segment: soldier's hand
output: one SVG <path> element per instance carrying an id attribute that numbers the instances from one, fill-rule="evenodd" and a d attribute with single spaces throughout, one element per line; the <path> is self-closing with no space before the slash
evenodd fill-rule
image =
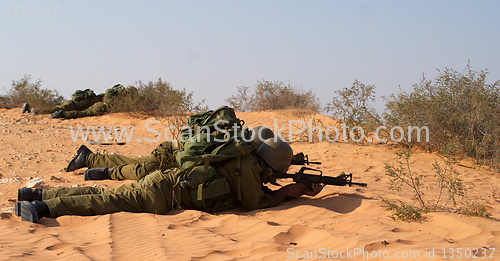
<path id="1" fill-rule="evenodd" d="M 286 196 L 287 197 L 294 197 L 292 198 L 298 197 L 304 194 L 307 190 L 307 186 L 303 184 L 297 183 L 293 183 L 295 184 L 290 184 L 283 187 L 281 189 Z"/>
<path id="2" fill-rule="evenodd" d="M 312 190 L 307 189 L 304 193 L 305 195 L 314 196 L 321 192 L 324 186 L 320 184 L 312 184 L 312 187 L 311 185 Z"/>

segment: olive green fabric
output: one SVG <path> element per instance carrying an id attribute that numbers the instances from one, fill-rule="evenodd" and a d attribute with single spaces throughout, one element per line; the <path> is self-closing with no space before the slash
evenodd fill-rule
<path id="1" fill-rule="evenodd" d="M 52 218 L 67 215 L 79 215 L 83 216 L 108 214 L 121 211 L 140 213 L 167 214 L 171 210 L 179 206 L 189 209 L 201 209 L 192 203 L 192 199 L 197 196 L 198 191 L 178 186 L 180 180 L 184 172 L 176 167 L 163 171 L 156 170 L 142 179 L 129 184 L 123 185 L 115 189 L 109 190 L 104 188 L 86 187 L 71 187 L 48 189 L 42 190 L 42 198 L 49 208 Z M 238 197 L 238 201 L 245 210 L 270 207 L 275 205 L 271 196 L 265 192 L 260 179 L 264 169 L 253 156 L 245 156 L 241 161 L 242 168 L 237 177 L 234 174 L 239 162 L 234 159 L 218 167 L 217 171 L 228 179 L 233 197 Z"/>
<path id="2" fill-rule="evenodd" d="M 110 154 L 90 153 L 88 159 L 88 168 L 116 167 L 121 165 L 136 164 L 140 164 L 146 161 L 149 156 L 144 157 L 134 158 L 124 156 L 116 154 Z"/>
<path id="3" fill-rule="evenodd" d="M 79 118 L 84 117 L 94 116 L 98 116 L 106 114 L 108 111 L 108 107 L 105 103 L 101 102 L 98 102 L 93 104 L 93 105 L 86 109 L 81 111 L 78 110 L 66 111 L 65 112 L 64 118 L 67 119 Z"/>
<path id="4" fill-rule="evenodd" d="M 126 90 L 126 89 L 123 85 L 119 84 L 117 84 L 110 88 L 105 91 L 103 101 L 108 104 L 110 104 L 117 96 L 118 98 L 120 94 Z"/>
<path id="5" fill-rule="evenodd" d="M 166 141 L 159 144 L 149 156 L 137 159 L 127 157 L 118 155 L 111 155 L 95 153 L 91 153 L 88 158 L 88 168 L 92 168 L 109 167 L 111 179 L 116 180 L 139 180 L 155 170 L 165 170 L 176 166 L 173 146 L 171 142 Z"/>
<path id="6" fill-rule="evenodd" d="M 49 208 L 52 218 L 67 215 L 79 215 L 83 216 L 108 214 L 122 211 L 140 213 L 167 214 L 172 209 L 177 207 L 177 203 L 174 197 L 174 187 L 182 173 L 179 169 L 173 168 L 164 172 L 158 171 L 152 173 L 143 179 L 132 183 L 123 185 L 115 189 L 109 190 L 104 188 L 84 187 L 72 187 L 48 189 L 42 191 L 42 198 Z M 183 197 L 185 203 L 180 202 L 182 206 L 190 206 L 189 197 Z"/>
<path id="7" fill-rule="evenodd" d="M 252 155 L 249 155 L 241 158 L 241 167 L 239 170 L 239 175 L 236 175 L 239 163 L 237 159 L 233 159 L 221 165 L 216 168 L 217 172 L 225 176 L 228 180 L 232 189 L 232 191 L 237 197 L 242 207 L 247 211 L 275 206 L 275 202 L 270 195 L 264 192 L 262 177 L 265 173 L 269 172 L 269 167 L 259 163 L 256 157 Z"/>
<path id="8" fill-rule="evenodd" d="M 85 100 L 89 100 L 96 96 L 97 96 L 92 89 L 86 89 L 84 90 L 77 90 L 72 94 L 71 99 L 76 102 L 78 103 L 83 101 Z"/>
<path id="9" fill-rule="evenodd" d="M 100 101 L 99 97 L 95 96 L 91 98 L 91 99 L 78 102 L 71 100 L 66 101 L 61 104 L 48 109 L 44 109 L 38 110 L 35 111 L 36 114 L 50 114 L 57 111 L 61 110 L 66 111 L 75 111 L 84 110 L 88 108 L 94 104 L 100 102 Z"/>
<path id="10" fill-rule="evenodd" d="M 71 100 L 67 100 L 69 101 L 66 101 L 61 104 L 48 109 L 36 110 L 35 113 L 38 114 L 50 114 L 57 111 L 61 110 L 68 111 L 72 111 L 77 109 L 75 102 Z"/>

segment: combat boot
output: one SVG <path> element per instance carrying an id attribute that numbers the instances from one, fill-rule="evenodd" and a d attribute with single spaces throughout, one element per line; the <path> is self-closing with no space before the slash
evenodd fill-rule
<path id="1" fill-rule="evenodd" d="M 21 114 L 25 114 L 23 113 L 28 112 L 30 111 L 30 107 L 28 103 L 24 103 L 20 111 Z"/>
<path id="2" fill-rule="evenodd" d="M 87 167 L 88 163 L 88 156 L 93 152 L 84 145 L 81 145 L 77 152 L 77 155 L 71 160 L 66 169 L 66 172 L 68 172 L 85 167 Z"/>
<path id="3" fill-rule="evenodd" d="M 58 111 L 57 111 L 51 114 L 50 118 L 52 119 L 63 118 L 64 118 L 66 114 L 64 110 L 60 110 Z"/>
<path id="4" fill-rule="evenodd" d="M 111 179 L 110 173 L 109 172 L 109 168 L 92 168 L 94 169 L 89 169 L 84 172 L 84 180 L 100 180 Z"/>
<path id="5" fill-rule="evenodd" d="M 18 201 L 27 201 L 42 200 L 42 189 L 34 189 L 26 187 L 23 187 L 18 189 Z"/>
<path id="6" fill-rule="evenodd" d="M 21 210 L 20 206 L 20 202 L 25 201 L 33 201 L 37 200 L 41 201 L 42 199 L 42 189 L 35 189 L 24 187 L 18 189 L 18 196 L 17 201 L 15 204 L 15 213 L 16 217 L 21 215 L 20 209 Z"/>
<path id="7" fill-rule="evenodd" d="M 50 211 L 47 205 L 44 201 L 40 201 L 36 200 L 32 202 L 28 201 L 26 201 L 16 202 L 15 208 L 15 212 L 20 214 L 22 222 L 23 221 L 27 221 L 33 223 L 38 223 L 41 218 L 44 217 L 50 217 Z"/>

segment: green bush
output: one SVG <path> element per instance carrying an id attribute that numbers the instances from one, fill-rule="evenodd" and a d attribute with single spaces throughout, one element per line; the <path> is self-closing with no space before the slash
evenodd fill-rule
<path id="1" fill-rule="evenodd" d="M 486 84 L 487 71 L 477 72 L 471 69 L 469 64 L 463 73 L 447 68 L 443 71 L 439 71 L 439 76 L 433 81 L 422 78 L 421 82 L 413 86 L 413 90 L 409 93 L 403 92 L 389 97 L 386 107 L 385 119 L 390 126 L 401 126 L 405 128 L 409 126 L 429 127 L 430 142 L 417 144 L 429 150 L 442 152 L 446 150 L 452 151 L 454 155 L 461 155 L 474 158 L 477 162 L 482 164 L 486 163 L 498 168 L 500 161 L 500 100 L 499 80 L 492 84 Z"/>
<path id="2" fill-rule="evenodd" d="M 271 110 L 294 109 L 299 109 L 317 111 L 320 109 L 320 104 L 318 99 L 314 93 L 310 90 L 306 92 L 298 88 L 292 87 L 290 84 L 286 85 L 282 82 L 276 81 L 274 82 L 262 80 L 258 81 L 254 89 L 247 86 L 243 86 L 237 87 L 238 94 L 226 99 L 227 102 L 237 111 L 258 111 Z"/>
<path id="3" fill-rule="evenodd" d="M 357 80 L 356 79 L 351 87 L 335 91 L 336 96 L 334 96 L 331 102 L 326 105 L 325 110 L 332 113 L 331 116 L 335 119 L 340 119 L 342 123 L 351 128 L 357 126 L 362 127 L 365 135 L 367 135 L 376 129 L 377 125 L 381 124 L 380 118 L 373 108 L 368 103 L 371 101 L 375 101 L 374 91 L 375 87 L 374 85 L 366 85 Z M 355 137 L 350 137 L 356 140 L 360 138 L 361 134 L 357 128 L 354 133 Z"/>
<path id="4" fill-rule="evenodd" d="M 44 89 L 41 88 L 41 79 L 35 82 L 31 82 L 31 75 L 26 75 L 18 81 L 12 80 L 11 88 L 6 96 L 2 97 L 2 103 L 18 106 L 26 102 L 31 106 L 37 108 L 43 109 L 52 107 L 63 102 L 65 97 L 60 96 L 56 90 Z"/>
<path id="5" fill-rule="evenodd" d="M 202 102 L 195 104 L 193 101 L 193 93 L 185 90 L 177 90 L 171 87 L 169 83 L 163 81 L 160 77 L 157 82 L 152 82 L 150 81 L 146 84 L 141 81 L 137 82 L 135 86 L 128 86 L 124 92 L 120 93 L 118 97 L 112 100 L 110 106 L 114 112 L 154 112 L 158 114 L 169 115 L 185 112 L 199 111 L 205 108 L 201 106 Z"/>

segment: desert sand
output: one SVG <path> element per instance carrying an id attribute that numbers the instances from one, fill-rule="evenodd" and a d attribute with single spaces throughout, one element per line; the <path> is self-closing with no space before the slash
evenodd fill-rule
<path id="1" fill-rule="evenodd" d="M 354 181 L 368 183 L 367 187 L 348 187 L 328 186 L 314 198 L 305 196 L 288 201 L 276 207 L 248 212 L 237 209 L 214 215 L 198 211 L 178 209 L 167 215 L 123 212 L 99 216 L 65 216 L 54 219 L 43 218 L 40 224 L 24 223 L 13 212 L 18 189 L 37 177 L 43 181 L 39 186 L 48 188 L 62 186 L 98 186 L 113 188 L 130 181 L 83 181 L 83 169 L 67 173 L 64 169 L 81 144 L 86 144 L 92 151 L 119 154 L 134 157 L 148 155 L 159 142 L 145 142 L 145 138 L 153 140 L 157 135 L 144 127 L 155 117 L 118 113 L 95 117 L 68 120 L 50 119 L 48 115 L 21 115 L 18 108 L 0 110 L 0 260 L 267 260 L 283 260 L 335 258 L 346 260 L 439 260 L 452 257 L 456 260 L 500 260 L 500 174 L 485 168 L 477 168 L 466 160 L 453 167 L 461 174 L 465 184 L 470 188 L 469 197 L 481 198 L 490 203 L 491 218 L 472 217 L 448 212 L 430 213 L 421 222 L 407 222 L 392 219 L 381 197 L 412 202 L 411 193 L 399 194 L 390 188 L 385 174 L 384 163 L 395 163 L 397 147 L 389 144 L 362 144 L 339 142 L 295 142 L 291 144 L 295 152 L 305 152 L 312 161 L 322 161 L 321 165 L 311 166 L 322 170 L 325 175 L 335 176 L 344 171 L 354 173 Z M 79 126 L 134 126 L 133 138 L 124 145 L 91 145 L 80 140 L 73 141 L 70 127 L 75 129 Z M 280 123 L 291 117 L 291 112 L 248 112 L 236 114 L 250 126 L 266 125 L 273 128 L 275 117 Z M 414 154 L 413 165 L 415 171 L 432 175 L 433 171 L 432 163 L 439 158 L 437 154 L 419 152 Z M 150 123 L 148 128 L 160 131 L 163 140 L 163 123 Z M 325 116 L 317 115 L 324 125 L 332 124 L 332 120 Z M 475 250 L 477 258 L 470 257 Z M 294 166 L 291 171 L 297 171 L 298 167 Z M 291 181 L 280 181 L 285 184 Z"/>

